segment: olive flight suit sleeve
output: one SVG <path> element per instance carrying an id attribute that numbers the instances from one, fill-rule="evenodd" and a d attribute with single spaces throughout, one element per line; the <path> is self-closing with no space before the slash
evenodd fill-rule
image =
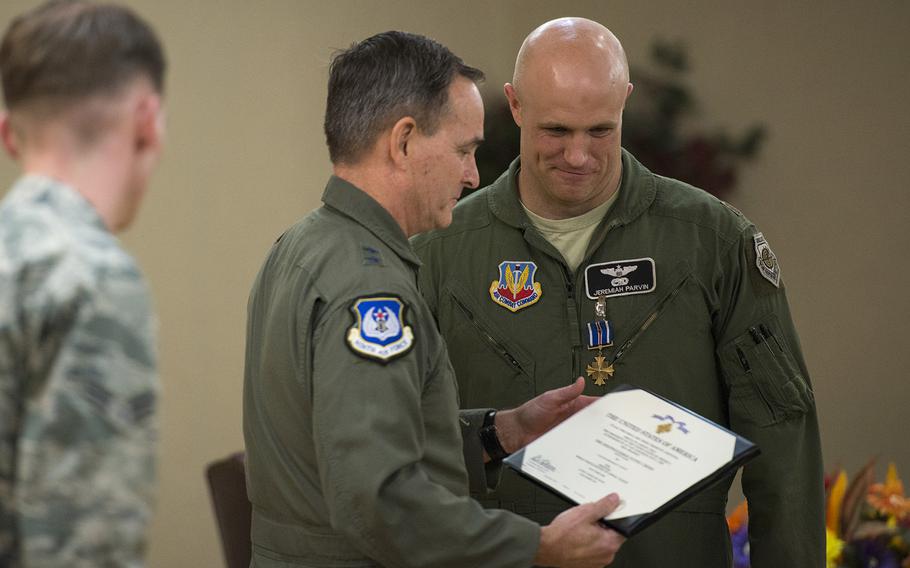
<path id="1" fill-rule="evenodd" d="M 502 460 L 494 460 L 484 463 L 484 450 L 480 436 L 480 431 L 485 415 L 490 409 L 464 409 L 459 411 L 459 418 L 463 441 L 463 453 L 469 480 L 470 491 L 474 494 L 482 494 L 495 490 L 499 483 L 503 467 Z"/>
<path id="2" fill-rule="evenodd" d="M 727 389 L 731 428 L 756 443 L 762 454 L 744 467 L 742 479 L 743 489 L 748 502 L 751 564 L 753 568 L 772 568 L 782 566 L 817 568 L 825 567 L 825 547 L 823 469 L 816 410 L 812 388 L 790 312 L 777 260 L 756 229 L 750 225 L 718 260 L 715 274 L 719 308 L 715 315 L 715 330 L 718 348 L 717 354 Z"/>
<path id="3" fill-rule="evenodd" d="M 415 345 L 405 354 L 385 362 L 364 358 L 348 347 L 345 338 L 352 325 L 351 301 L 331 306 L 320 317 L 312 337 L 313 432 L 320 480 L 331 526 L 344 534 L 359 551 L 387 567 L 525 567 L 531 565 L 539 543 L 539 526 L 505 511 L 485 511 L 476 501 L 451 489 L 464 485 L 464 467 L 459 455 L 450 455 L 460 439 L 454 380 L 444 347 L 432 352 L 419 342 L 427 336 L 415 327 L 434 323 L 407 319 L 402 324 L 414 327 Z M 426 462 L 436 463 L 434 478 L 429 475 Z"/>

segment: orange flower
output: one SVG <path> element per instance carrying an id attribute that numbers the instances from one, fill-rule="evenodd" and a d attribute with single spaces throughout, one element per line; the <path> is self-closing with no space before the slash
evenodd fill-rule
<path id="1" fill-rule="evenodd" d="M 867 502 L 878 511 L 890 517 L 901 520 L 910 516 L 910 500 L 905 495 L 902 481 L 898 477 L 895 464 L 891 462 L 884 483 L 875 483 L 870 487 Z"/>
<path id="2" fill-rule="evenodd" d="M 744 499 L 730 515 L 727 519 L 728 527 L 731 533 L 738 531 L 747 521 L 748 517 L 747 503 Z"/>
<path id="3" fill-rule="evenodd" d="M 842 505 L 845 494 L 847 482 L 847 477 L 845 471 L 841 469 L 829 491 L 826 518 L 826 526 L 835 536 L 840 536 L 840 526 L 842 509 Z"/>

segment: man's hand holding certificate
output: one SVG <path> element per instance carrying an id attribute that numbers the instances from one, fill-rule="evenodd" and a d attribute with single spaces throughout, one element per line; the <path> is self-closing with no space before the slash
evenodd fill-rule
<path id="1" fill-rule="evenodd" d="M 759 453 L 753 443 L 682 407 L 644 390 L 622 385 L 564 421 L 547 433 L 506 459 L 505 463 L 527 477 L 575 503 L 595 502 L 611 493 L 618 493 L 623 501 L 605 520 L 606 524 L 628 536 L 644 528 L 669 510 Z"/>
<path id="2" fill-rule="evenodd" d="M 500 441 L 505 450 L 510 453 L 526 446 L 557 425 L 587 406 L 600 399 L 600 397 L 582 395 L 586 383 L 582 377 L 578 377 L 575 382 L 564 387 L 545 392 L 514 409 L 499 411 L 496 422 Z"/>

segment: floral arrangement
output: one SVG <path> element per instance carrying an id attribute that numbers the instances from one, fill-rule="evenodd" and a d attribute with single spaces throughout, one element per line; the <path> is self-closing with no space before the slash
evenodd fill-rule
<path id="1" fill-rule="evenodd" d="M 766 127 L 755 123 L 738 135 L 719 129 L 708 131 L 698 124 L 705 114 L 688 85 L 686 74 L 691 68 L 685 43 L 659 40 L 652 45 L 651 64 L 646 68 L 632 70 L 632 81 L 636 88 L 627 105 L 623 128 L 623 146 L 652 171 L 689 183 L 725 200 L 736 184 L 740 166 L 751 160 L 758 154 L 766 135 Z"/>
<path id="2" fill-rule="evenodd" d="M 910 500 L 905 494 L 903 484 L 893 463 L 889 465 L 884 483 L 873 483 L 874 459 L 863 467 L 849 484 L 846 472 L 841 468 L 825 478 L 826 498 L 826 544 L 827 568 L 910 568 Z M 748 521 L 747 503 L 743 502 L 727 519 L 733 547 L 735 568 L 749 568 Z"/>

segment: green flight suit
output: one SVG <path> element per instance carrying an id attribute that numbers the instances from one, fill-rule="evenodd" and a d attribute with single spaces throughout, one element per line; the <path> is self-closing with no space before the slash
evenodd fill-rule
<path id="1" fill-rule="evenodd" d="M 470 497 L 465 457 L 473 468 L 477 488 L 485 484 L 481 447 L 477 433 L 482 412 L 459 414 L 455 381 L 447 352 L 431 314 L 417 288 L 418 260 L 398 224 L 377 202 L 352 185 L 333 176 L 323 194 L 324 205 L 293 226 L 275 243 L 258 275 L 250 296 L 244 392 L 244 429 L 247 457 L 247 483 L 252 507 L 253 566 L 268 567 L 525 567 L 531 565 L 539 544 L 539 526 L 510 512 L 486 510 Z"/>
<path id="2" fill-rule="evenodd" d="M 740 433 L 759 445 L 763 454 L 744 468 L 743 487 L 749 501 L 753 568 L 815 568 L 825 566 L 822 459 L 813 394 L 784 291 L 756 266 L 756 229 L 742 214 L 701 190 L 652 173 L 623 150 L 623 176 L 617 201 L 596 229 L 580 267 L 572 274 L 556 249 L 540 235 L 523 211 L 517 194 L 518 159 L 495 183 L 463 200 L 455 209 L 453 223 L 446 229 L 418 236 L 413 243 L 423 262 L 419 282 L 447 343 L 464 406 L 514 407 L 543 391 L 564 385 L 585 372 L 597 353 L 587 348 L 586 323 L 595 319 L 595 302 L 586 295 L 585 268 L 597 263 L 654 259 L 656 285 L 651 292 L 607 298 L 607 316 L 614 329 L 614 344 L 602 350 L 607 362 L 613 362 L 615 375 L 600 387 L 589 378 L 585 394 L 601 394 L 620 382 L 648 388 Z M 613 566 L 719 568 L 731 565 L 730 543 L 724 517 L 726 497 L 732 478 L 705 491 L 623 545 Z M 485 505 L 510 509 L 544 524 L 567 505 L 510 472 L 505 473 L 497 492 L 486 496 Z M 537 283 L 541 290 L 513 311 L 494 301 L 501 262 L 533 262 L 537 270 L 525 285 L 529 293 Z M 768 249 L 766 261 L 776 271 L 776 261 Z"/>

